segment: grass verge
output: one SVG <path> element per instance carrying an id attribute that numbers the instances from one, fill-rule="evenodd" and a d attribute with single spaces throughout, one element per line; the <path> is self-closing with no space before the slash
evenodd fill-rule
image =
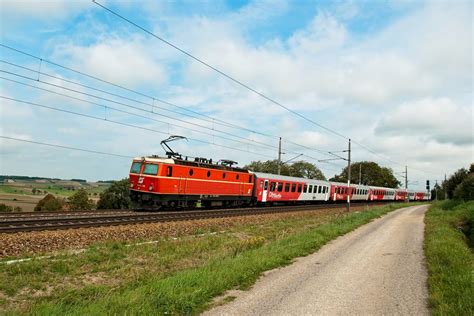
<path id="1" fill-rule="evenodd" d="M 115 291 L 99 286 L 66 293 L 53 300 L 40 302 L 31 311 L 38 314 L 81 314 L 121 314 L 125 313 L 140 314 L 193 314 L 204 310 L 215 296 L 220 295 L 233 288 L 246 288 L 254 283 L 262 272 L 289 264 L 294 258 L 307 255 L 317 250 L 327 242 L 401 206 L 397 205 L 378 208 L 337 218 L 311 229 L 300 231 L 294 234 L 268 242 L 262 237 L 254 237 L 246 239 L 235 245 L 232 252 L 224 257 L 210 258 L 204 265 L 190 269 L 186 269 L 164 277 L 150 275 L 147 279 L 132 283 Z"/>
<path id="2" fill-rule="evenodd" d="M 467 203 L 448 201 L 433 204 L 427 213 L 425 220 L 425 252 L 429 276 L 428 280 L 429 290 L 429 301 L 434 315 L 474 315 L 474 258 L 473 249 L 468 247 L 472 240 L 472 229 L 474 225 L 474 201 Z"/>

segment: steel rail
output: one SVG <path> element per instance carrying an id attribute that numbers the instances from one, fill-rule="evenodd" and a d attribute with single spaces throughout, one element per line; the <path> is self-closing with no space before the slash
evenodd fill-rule
<path id="1" fill-rule="evenodd" d="M 331 204 L 327 205 L 310 205 L 248 208 L 238 209 L 204 210 L 173 212 L 147 213 L 116 214 L 96 215 L 89 216 L 85 215 L 44 218 L 33 217 L 20 219 L 14 218 L 8 220 L 0 221 L 0 233 L 8 233 L 66 229 L 74 228 L 91 227 L 112 226 L 145 223 L 157 223 L 179 221 L 245 216 L 278 213 L 296 212 L 326 209 L 345 208 L 345 204 Z M 380 205 L 379 203 L 367 204 L 369 203 L 360 203 L 359 206 Z"/>

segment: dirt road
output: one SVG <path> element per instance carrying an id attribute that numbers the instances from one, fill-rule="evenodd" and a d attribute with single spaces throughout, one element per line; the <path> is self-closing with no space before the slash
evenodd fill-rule
<path id="1" fill-rule="evenodd" d="M 329 243 L 314 254 L 297 260 L 294 264 L 284 268 L 271 271 L 259 280 L 251 290 L 239 293 L 233 302 L 213 309 L 204 314 L 210 315 L 366 315 L 396 314 L 401 315 L 429 315 L 427 304 L 427 273 L 424 266 L 423 244 L 424 216 L 427 206 L 414 206 L 395 211 Z"/>

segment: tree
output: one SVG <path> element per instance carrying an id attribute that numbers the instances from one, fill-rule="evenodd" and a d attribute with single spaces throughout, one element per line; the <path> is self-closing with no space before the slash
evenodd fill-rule
<path id="1" fill-rule="evenodd" d="M 274 159 L 276 160 L 258 161 L 253 161 L 249 164 L 245 166 L 244 165 L 244 169 L 250 170 L 256 172 L 261 172 L 266 173 L 277 174 L 278 170 L 278 160 Z M 290 174 L 289 166 L 285 164 L 281 164 L 281 175 L 285 175 L 289 176 Z"/>
<path id="2" fill-rule="evenodd" d="M 448 199 L 452 199 L 454 196 L 454 192 L 458 185 L 462 183 L 464 179 L 469 175 L 468 171 L 464 168 L 462 168 L 458 170 L 451 176 L 445 181 L 443 183 L 443 187 L 446 191 L 446 192 Z"/>
<path id="3" fill-rule="evenodd" d="M 98 209 L 127 209 L 131 207 L 131 202 L 129 194 L 129 180 L 130 179 L 126 178 L 119 181 L 114 181 L 111 186 L 101 193 L 97 206 Z"/>
<path id="4" fill-rule="evenodd" d="M 38 202 L 34 209 L 35 213 L 37 211 L 58 211 L 62 209 L 64 205 L 64 201 L 55 197 L 55 196 L 51 194 L 47 194 L 45 197 Z"/>
<path id="5" fill-rule="evenodd" d="M 461 199 L 465 201 L 474 200 L 474 172 L 470 172 L 467 176 L 456 188 L 453 193 L 453 197 L 457 199 Z"/>
<path id="6" fill-rule="evenodd" d="M 303 161 L 298 161 L 290 165 L 286 164 L 281 164 L 281 170 L 280 174 L 282 175 L 298 177 L 302 177 L 310 179 L 326 179 L 320 169 L 313 164 Z M 243 168 L 249 170 L 256 172 L 260 172 L 274 174 L 278 174 L 278 160 L 273 160 L 263 161 L 253 161 L 249 164 Z"/>
<path id="7" fill-rule="evenodd" d="M 375 186 L 379 186 L 393 188 L 399 187 L 401 184 L 396 178 L 393 174 L 393 171 L 389 168 L 384 167 L 380 167 L 377 163 L 373 162 L 363 161 L 365 162 L 356 162 L 351 165 L 351 183 L 359 183 L 359 168 L 361 168 L 361 184 Z M 330 181 L 341 182 L 347 182 L 347 176 L 348 170 L 346 166 L 341 173 L 342 174 L 337 175 L 330 179 Z"/>
<path id="8" fill-rule="evenodd" d="M 90 199 L 88 197 L 87 191 L 83 189 L 79 189 L 78 191 L 74 193 L 71 197 L 68 198 L 68 202 L 70 209 L 75 210 L 89 210 L 93 209 L 94 205 L 94 202 Z"/>
<path id="9" fill-rule="evenodd" d="M 326 179 L 322 171 L 313 164 L 303 161 L 299 161 L 292 163 L 289 168 L 290 170 L 290 175 L 296 177 L 301 177 L 309 179 L 313 179 L 326 180 Z"/>
<path id="10" fill-rule="evenodd" d="M 440 200 L 444 200 L 445 198 L 444 194 L 444 190 L 442 188 L 439 184 L 435 184 L 435 185 L 431 191 L 431 195 L 432 199 Z"/>

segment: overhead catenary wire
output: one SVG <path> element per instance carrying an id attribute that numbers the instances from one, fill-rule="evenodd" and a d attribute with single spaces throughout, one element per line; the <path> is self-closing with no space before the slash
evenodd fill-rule
<path id="1" fill-rule="evenodd" d="M 112 153 L 108 152 L 103 152 L 95 150 L 75 147 L 63 145 L 48 143 L 30 140 L 27 140 L 8 136 L 2 135 L 0 135 L 1 140 L 2 139 L 11 140 L 21 142 L 46 146 L 59 148 L 77 151 L 99 154 L 129 159 L 135 157 L 125 155 Z"/>
<path id="2" fill-rule="evenodd" d="M 165 135 L 169 135 L 169 133 L 167 132 L 157 130 L 132 124 L 116 121 L 109 118 L 99 117 L 91 115 L 63 109 L 53 107 L 36 103 L 0 95 L 0 98 L 12 101 L 46 109 L 75 115 L 91 119 L 103 121 L 120 125 L 128 127 L 134 128 Z M 261 153 L 237 148 L 215 143 L 208 141 L 195 138 L 187 137 L 188 140 L 196 142 L 201 143 L 212 145 L 219 147 L 233 150 L 252 154 L 260 156 L 269 158 L 273 158 L 273 156 L 266 155 Z"/>
<path id="3" fill-rule="evenodd" d="M 118 112 L 148 120 L 177 127 L 178 128 L 184 128 L 188 131 L 199 133 L 209 136 L 216 137 L 230 141 L 236 142 L 241 144 L 262 147 L 263 149 L 263 146 L 253 144 L 246 142 L 241 141 L 237 139 L 233 139 L 219 135 L 214 134 L 198 130 L 193 129 L 164 121 L 158 120 L 148 116 L 141 115 L 134 113 L 118 109 L 110 106 L 79 98 L 69 95 L 47 89 L 14 80 L 0 76 L 0 79 L 9 81 L 18 84 L 22 85 L 36 89 L 61 96 L 78 101 L 94 105 L 106 109 L 110 109 Z M 265 149 L 273 149 L 275 146 L 264 144 L 267 148 Z"/>
<path id="4" fill-rule="evenodd" d="M 110 85 L 154 100 L 161 101 L 165 104 L 172 106 L 212 119 L 214 123 L 229 127 L 238 129 L 269 138 L 278 138 L 279 136 L 267 134 L 231 123 L 186 108 L 143 93 L 103 79 L 89 74 L 60 64 L 41 57 L 36 56 L 32 54 L 4 44 L 0 42 L 0 46 L 40 61 L 40 63 L 44 62 L 87 77 Z M 66 79 L 41 72 L 41 75 L 48 76 L 58 80 L 62 80 L 66 82 L 105 93 L 116 97 L 129 99 L 130 100 L 135 100 L 99 89 L 85 85 Z M 285 142 L 299 147 L 318 152 L 322 154 L 328 155 L 328 151 L 326 151 L 300 144 L 285 138 L 283 138 Z M 12 63 L 0 60 L 0 62 L 4 62 L 33 72 L 37 74 L 39 70 L 32 69 Z M 138 101 L 148 106 L 153 106 L 150 104 Z M 179 111 L 175 113 L 182 114 Z"/>
<path id="5" fill-rule="evenodd" d="M 335 130 L 321 124 L 288 107 L 238 79 L 228 74 L 200 58 L 195 56 L 192 54 L 142 26 L 134 22 L 128 18 L 109 8 L 95 0 L 91 1 L 110 13 L 123 20 L 146 33 L 180 52 L 195 61 L 216 72 L 222 76 L 242 87 L 254 93 L 264 99 L 306 121 L 330 133 L 348 141 L 349 137 L 340 133 Z M 353 141 L 353 143 L 384 160 L 401 165 L 406 165 L 387 158 L 377 153 L 373 150 L 357 141 Z M 421 171 L 427 173 L 429 172 Z"/>

